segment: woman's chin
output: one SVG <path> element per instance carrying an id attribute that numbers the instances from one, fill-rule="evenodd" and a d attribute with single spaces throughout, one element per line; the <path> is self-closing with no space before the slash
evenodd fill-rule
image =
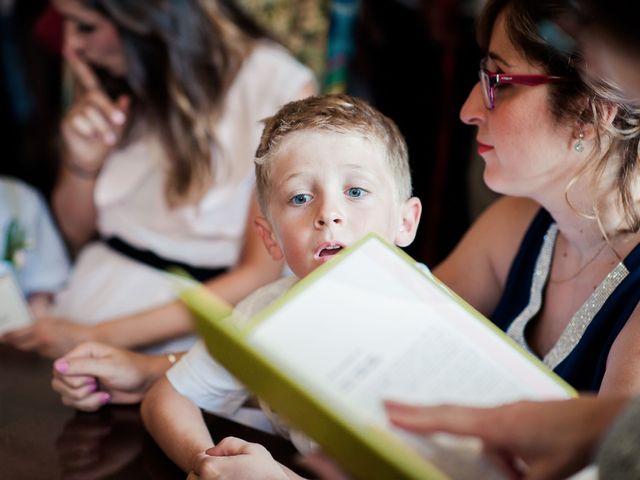
<path id="1" fill-rule="evenodd" d="M 514 192 L 513 185 L 506 181 L 501 177 L 493 172 L 489 172 L 486 168 L 482 179 L 486 187 L 496 194 L 521 196 Z"/>

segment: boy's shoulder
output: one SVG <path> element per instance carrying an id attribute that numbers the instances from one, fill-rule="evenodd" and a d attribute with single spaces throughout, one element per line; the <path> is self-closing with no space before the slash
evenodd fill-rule
<path id="1" fill-rule="evenodd" d="M 21 194 L 38 196 L 39 194 L 35 188 L 21 180 L 17 178 L 3 175 L 0 175 L 0 188 L 5 189 L 14 189 Z"/>
<path id="2" fill-rule="evenodd" d="M 281 278 L 258 289 L 237 304 L 234 311 L 242 318 L 249 319 L 274 301 L 287 291 L 298 281 L 297 277 L 293 275 Z"/>
<path id="3" fill-rule="evenodd" d="M 26 209 L 39 208 L 42 201 L 41 194 L 35 188 L 16 178 L 4 176 L 0 175 L 0 197 L 5 208 L 11 207 L 10 210 L 20 211 Z"/>

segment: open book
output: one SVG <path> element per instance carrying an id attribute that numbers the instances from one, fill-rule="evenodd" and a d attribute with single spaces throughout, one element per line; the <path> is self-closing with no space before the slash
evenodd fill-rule
<path id="1" fill-rule="evenodd" d="M 243 383 L 295 427 L 308 435 L 357 478 L 375 479 L 424 478 L 501 478 L 481 452 L 481 447 L 475 439 L 459 439 L 441 434 L 426 438 L 392 428 L 387 421 L 381 400 L 390 399 L 419 404 L 453 403 L 484 406 L 524 399 L 557 399 L 576 395 L 572 388 L 516 344 L 490 322 L 431 275 L 420 270 L 408 255 L 371 234 L 296 284 L 288 292 L 248 322 L 237 324 L 220 320 L 230 312 L 204 288 L 188 289 L 181 296 L 197 318 L 196 323 L 212 355 Z"/>

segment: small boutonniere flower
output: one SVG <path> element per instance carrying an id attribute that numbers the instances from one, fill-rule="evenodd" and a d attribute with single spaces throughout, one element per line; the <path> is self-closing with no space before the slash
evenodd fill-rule
<path id="1" fill-rule="evenodd" d="M 26 250 L 33 248 L 33 242 L 27 238 L 25 230 L 18 222 L 16 218 L 12 218 L 9 223 L 6 233 L 4 254 L 3 252 L 2 260 L 12 265 L 16 270 L 23 266 L 26 258 L 25 255 Z"/>

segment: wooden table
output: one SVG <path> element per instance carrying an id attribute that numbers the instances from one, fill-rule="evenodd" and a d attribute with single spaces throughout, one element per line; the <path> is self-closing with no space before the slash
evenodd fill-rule
<path id="1" fill-rule="evenodd" d="M 52 361 L 0 345 L 0 479 L 25 480 L 50 479 L 159 479 L 183 479 L 187 476 L 166 457 L 143 427 L 138 406 L 108 406 L 95 413 L 78 412 L 62 404 L 59 397 L 50 387 Z M 230 435 L 261 443 L 266 446 L 278 460 L 290 466 L 294 465 L 295 448 L 286 440 L 211 415 L 204 415 L 215 441 Z"/>

